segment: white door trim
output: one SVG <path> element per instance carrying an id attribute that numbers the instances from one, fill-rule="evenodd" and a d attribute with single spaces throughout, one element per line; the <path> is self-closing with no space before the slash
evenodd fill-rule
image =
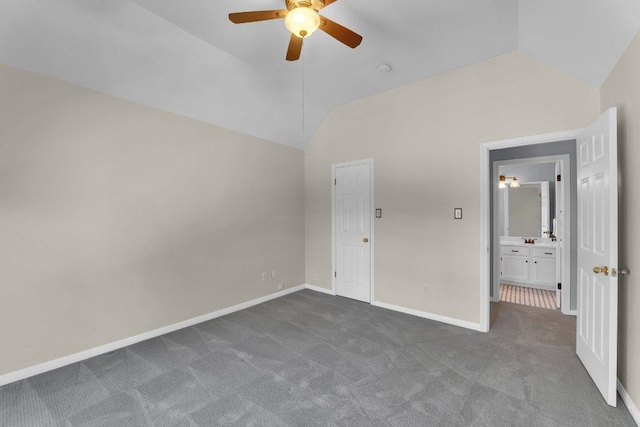
<path id="1" fill-rule="evenodd" d="M 332 273 L 332 294 L 336 295 L 337 289 L 336 273 L 336 241 L 335 218 L 335 211 L 336 205 L 335 201 L 336 191 L 335 181 L 336 177 L 336 169 L 340 167 L 344 167 L 360 165 L 370 165 L 370 205 L 369 209 L 371 214 L 369 237 L 370 249 L 370 302 L 374 302 L 374 253 L 375 241 L 374 224 L 375 220 L 374 183 L 374 159 L 365 159 L 363 160 L 331 164 L 331 184 L 332 189 L 331 194 L 332 234 Z"/>
<path id="2" fill-rule="evenodd" d="M 571 246 L 571 188 L 568 184 L 569 180 L 561 180 L 564 196 L 562 236 L 559 236 L 562 242 L 562 273 L 561 282 L 563 285 L 561 292 L 561 310 L 563 314 L 572 315 L 577 313 L 570 308 L 570 278 L 571 274 L 570 263 L 570 256 L 573 249 Z M 497 176 L 498 171 L 500 166 L 509 166 L 539 164 L 561 162 L 563 174 L 569 176 L 576 172 L 571 170 L 570 159 L 570 154 L 559 154 L 550 156 L 494 161 L 492 169 L 493 176 Z M 498 217 L 494 214 L 493 240 L 494 244 L 493 253 L 493 266 L 494 270 L 499 269 L 500 247 L 499 249 L 500 230 L 497 229 Z M 496 295 L 499 295 L 499 287 L 496 280 L 493 285 L 493 301 L 497 303 Z M 494 197 L 493 204 L 494 213 L 498 211 L 499 201 L 497 197 Z"/>
<path id="3" fill-rule="evenodd" d="M 487 142 L 480 144 L 480 177 L 479 181 L 480 189 L 480 274 L 479 287 L 480 295 L 479 299 L 480 329 L 485 332 L 489 332 L 490 324 L 490 298 L 489 294 L 491 281 L 490 274 L 491 252 L 490 241 L 490 214 L 491 210 L 490 197 L 491 174 L 490 155 L 491 150 L 531 145 L 575 139 L 583 129 L 575 129 L 566 131 Z"/>

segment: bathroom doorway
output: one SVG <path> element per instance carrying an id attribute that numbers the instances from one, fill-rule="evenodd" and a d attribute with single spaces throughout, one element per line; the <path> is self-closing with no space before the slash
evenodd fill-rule
<path id="1" fill-rule="evenodd" d="M 502 301 L 549 309 L 561 309 L 564 314 L 571 314 L 572 289 L 570 268 L 572 251 L 571 227 L 572 219 L 571 199 L 574 192 L 571 187 L 571 154 L 514 158 L 523 152 L 522 148 L 517 149 L 497 150 L 492 162 L 492 180 L 498 185 L 492 185 L 492 278 L 491 299 L 494 303 Z M 508 157 L 503 160 L 496 160 L 502 157 Z"/>
<path id="2" fill-rule="evenodd" d="M 490 298 L 492 302 L 506 301 L 561 310 L 563 314 L 577 314 L 577 286 L 575 249 L 577 244 L 577 205 L 575 176 L 576 164 L 576 139 L 565 139 L 559 141 L 491 150 L 490 155 L 490 207 L 491 237 L 488 249 L 490 260 Z"/>

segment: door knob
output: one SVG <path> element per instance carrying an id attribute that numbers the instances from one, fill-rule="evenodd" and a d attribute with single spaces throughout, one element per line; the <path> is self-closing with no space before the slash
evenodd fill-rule
<path id="1" fill-rule="evenodd" d="M 364 239 L 363 237 L 363 242 L 366 243 L 370 240 L 366 237 Z"/>
<path id="2" fill-rule="evenodd" d="M 606 276 L 608 276 L 609 272 L 609 270 L 608 266 L 600 267 L 595 267 L 593 268 L 593 272 L 597 274 L 601 273 L 601 272 Z"/>

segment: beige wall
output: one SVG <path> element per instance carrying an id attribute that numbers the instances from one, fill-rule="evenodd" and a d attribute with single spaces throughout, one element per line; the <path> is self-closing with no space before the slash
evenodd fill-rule
<path id="1" fill-rule="evenodd" d="M 368 158 L 375 159 L 375 206 L 383 209 L 383 218 L 375 220 L 375 300 L 472 322 L 479 322 L 479 143 L 494 140 L 584 127 L 599 116 L 599 89 L 518 52 L 499 57 L 348 104 L 334 110 L 317 133 L 305 152 L 306 283 L 331 288 L 331 164 Z M 453 220 L 454 207 L 463 207 L 463 220 Z M 430 294 L 424 295 L 423 284 L 430 284 Z"/>
<path id="2" fill-rule="evenodd" d="M 632 274 L 627 278 L 619 279 L 619 356 L 618 377 L 636 405 L 640 404 L 640 366 L 638 362 L 640 355 L 640 289 L 640 219 L 638 215 L 640 209 L 640 127 L 640 32 L 632 42 L 625 53 L 604 84 L 601 89 L 601 103 L 603 111 L 610 107 L 618 107 L 618 128 L 620 177 L 619 248 L 619 265 L 630 268 Z"/>
<path id="3" fill-rule="evenodd" d="M 304 282 L 304 152 L 174 115 L 0 64 L 0 352 L 0 375 L 167 325 L 275 292 L 278 282 L 290 287 Z M 274 268 L 279 276 L 262 283 L 261 274 Z"/>

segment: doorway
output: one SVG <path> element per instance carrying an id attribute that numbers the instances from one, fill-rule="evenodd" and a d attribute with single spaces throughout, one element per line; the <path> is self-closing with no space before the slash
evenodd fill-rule
<path id="1" fill-rule="evenodd" d="M 541 154 L 538 147 L 545 146 L 549 147 L 556 146 L 560 142 L 565 141 L 575 147 L 575 143 L 582 129 L 573 130 L 511 139 L 491 142 L 481 144 L 480 155 L 480 220 L 481 224 L 480 247 L 480 305 L 479 309 L 481 330 L 489 332 L 490 326 L 490 304 L 493 285 L 492 280 L 492 270 L 497 267 L 491 262 L 495 258 L 492 252 L 492 241 L 494 237 L 492 233 L 494 226 L 491 219 L 491 213 L 493 205 L 492 189 L 494 185 L 498 189 L 498 182 L 493 180 L 493 170 L 491 162 L 491 154 L 506 149 L 528 149 L 528 154 L 513 155 L 512 159 L 521 158 L 557 155 L 567 153 L 547 152 Z M 493 161 L 506 160 L 506 158 L 498 158 L 494 156 Z M 570 267 L 570 273 L 574 274 L 574 268 Z"/>
<path id="2" fill-rule="evenodd" d="M 369 303 L 373 300 L 373 208 L 374 204 L 373 169 L 373 159 L 331 165 L 332 166 L 333 189 L 332 194 L 333 239 L 332 252 L 334 277 L 333 278 L 333 292 L 337 295 Z"/>
<path id="3" fill-rule="evenodd" d="M 503 300 L 532 306 L 561 310 L 563 314 L 575 314 L 575 277 L 571 277 L 571 271 L 575 266 L 575 236 L 570 232 L 576 221 L 576 183 L 571 171 L 575 168 L 575 141 L 569 140 L 535 147 L 537 152 L 564 151 L 568 153 L 548 156 L 516 158 L 520 155 L 532 154 L 532 150 L 523 148 L 497 150 L 489 157 L 509 160 L 492 160 L 492 182 L 499 185 L 492 185 L 492 251 L 492 278 L 491 301 L 496 302 Z"/>

